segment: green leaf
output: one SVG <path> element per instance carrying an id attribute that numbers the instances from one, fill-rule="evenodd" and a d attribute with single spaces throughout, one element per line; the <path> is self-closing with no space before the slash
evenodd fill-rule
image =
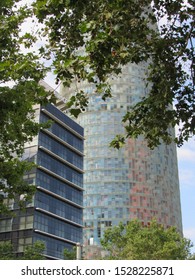
<path id="1" fill-rule="evenodd" d="M 70 114 L 76 118 L 78 117 L 81 112 L 81 109 L 72 108 L 71 110 L 70 108 Z"/>

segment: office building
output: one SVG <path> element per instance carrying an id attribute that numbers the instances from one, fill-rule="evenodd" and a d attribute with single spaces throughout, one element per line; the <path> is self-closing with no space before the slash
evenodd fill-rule
<path id="1" fill-rule="evenodd" d="M 19 254 L 23 252 L 26 245 L 30 245 L 39 240 L 44 242 L 45 246 L 45 256 L 49 259 L 64 259 L 63 252 L 65 248 L 70 249 L 79 242 L 82 243 L 83 225 L 83 145 L 84 133 L 83 128 L 51 104 L 44 107 L 36 106 L 36 117 L 38 122 L 43 122 L 52 121 L 51 127 L 40 131 L 39 135 L 30 143 L 26 143 L 23 159 L 35 162 L 38 168 L 35 168 L 25 175 L 25 179 L 30 184 L 36 185 L 36 192 L 31 203 L 28 203 L 25 210 L 18 208 L 17 204 L 12 201 L 8 201 L 10 208 L 16 214 L 12 217 L 0 217 L 0 241 L 11 241 L 17 254 Z"/>
<path id="2" fill-rule="evenodd" d="M 98 255 L 101 250 L 100 241 L 104 234 L 105 229 L 109 227 L 115 226 L 120 222 L 126 223 L 131 220 L 137 218 L 141 220 L 144 224 L 148 224 L 152 218 L 156 218 L 158 222 L 166 226 L 176 226 L 181 233 L 182 228 L 179 185 L 176 148 L 175 144 L 167 145 L 163 144 L 153 150 L 148 149 L 146 141 L 140 136 L 137 140 L 128 139 L 126 145 L 122 149 L 118 150 L 109 147 L 109 144 L 117 134 L 123 134 L 124 130 L 121 120 L 127 111 L 143 97 L 148 95 L 144 79 L 145 73 L 145 67 L 141 65 L 128 64 L 124 69 L 120 77 L 114 77 L 110 80 L 112 87 L 112 93 L 113 97 L 105 101 L 94 91 L 95 86 L 84 83 L 76 84 L 76 80 L 70 89 L 61 88 L 60 96 L 68 98 L 77 91 L 79 87 L 86 91 L 89 96 L 89 105 L 86 111 L 78 116 L 78 123 L 83 126 L 85 131 L 85 159 L 84 168 L 85 172 L 84 179 L 84 241 L 86 258 L 98 258 Z"/>

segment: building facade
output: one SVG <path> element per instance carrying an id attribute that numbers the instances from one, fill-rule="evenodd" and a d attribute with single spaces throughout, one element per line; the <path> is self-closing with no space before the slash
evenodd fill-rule
<path id="1" fill-rule="evenodd" d="M 179 185 L 176 148 L 174 144 L 168 146 L 163 144 L 153 150 L 148 149 L 146 142 L 140 136 L 137 140 L 129 139 L 123 149 L 117 150 L 109 147 L 109 144 L 117 134 L 123 134 L 124 130 L 121 120 L 127 111 L 143 97 L 148 94 L 146 88 L 144 79 L 145 75 L 145 67 L 141 65 L 128 64 L 124 69 L 120 77 L 114 77 L 110 80 L 112 87 L 112 98 L 103 101 L 101 97 L 94 93 L 94 87 L 84 83 L 80 87 L 88 93 L 89 97 L 89 105 L 86 111 L 79 115 L 78 122 L 85 128 L 85 159 L 84 168 L 85 172 L 84 179 L 84 241 L 86 258 L 96 258 L 101 250 L 100 240 L 103 235 L 105 230 L 109 227 L 115 226 L 120 222 L 126 223 L 135 218 L 140 219 L 144 224 L 148 224 L 152 218 L 156 218 L 158 221 L 166 226 L 176 226 L 181 233 L 182 228 Z M 79 88 L 78 84 L 73 84 L 70 90 L 61 89 L 61 96 L 69 98 Z"/>
<path id="2" fill-rule="evenodd" d="M 9 201 L 10 208 L 15 212 L 14 217 L 0 218 L 0 239 L 5 241 L 10 240 L 14 246 L 15 251 L 19 254 L 23 252 L 26 245 L 30 245 L 39 240 L 45 244 L 45 256 L 50 259 L 64 259 L 63 252 L 65 248 L 70 249 L 78 243 L 82 243 L 83 227 L 83 155 L 84 133 L 83 128 L 64 114 L 53 105 L 49 104 L 44 107 L 36 106 L 36 116 L 38 122 L 44 122 L 51 121 L 52 123 L 49 129 L 41 130 L 38 136 L 30 143 L 26 143 L 23 159 L 35 162 L 38 166 L 25 175 L 25 179 L 30 184 L 36 185 L 36 192 L 31 203 L 27 204 L 25 211 L 18 208 L 14 201 Z"/>

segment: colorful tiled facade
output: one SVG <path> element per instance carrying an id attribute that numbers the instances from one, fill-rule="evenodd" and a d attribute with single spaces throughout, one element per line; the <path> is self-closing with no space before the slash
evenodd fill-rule
<path id="1" fill-rule="evenodd" d="M 179 185 L 176 148 L 174 144 L 168 146 L 163 144 L 153 150 L 149 149 L 145 141 L 140 136 L 137 140 L 129 139 L 123 149 L 117 150 L 109 147 L 109 144 L 116 134 L 124 133 L 124 130 L 121 121 L 127 110 L 141 98 L 147 94 L 144 78 L 145 67 L 130 64 L 123 69 L 122 75 L 119 78 L 115 77 L 111 78 L 113 98 L 103 101 L 100 96 L 94 93 L 94 88 L 84 83 L 80 85 L 89 95 L 89 106 L 87 110 L 79 116 L 78 121 L 84 128 L 85 132 L 85 140 L 84 149 L 85 153 L 84 168 L 85 172 L 84 177 L 84 239 L 85 251 L 88 258 L 93 258 L 97 256 L 100 244 L 100 239 L 103 235 L 106 228 L 117 225 L 120 222 L 127 223 L 130 219 L 138 218 L 145 224 L 149 223 L 151 219 L 155 217 L 158 221 L 166 226 L 175 225 L 181 233 L 182 228 Z M 68 98 L 71 95 L 79 88 L 79 84 L 73 84 L 70 90 L 61 89 L 61 96 Z"/>

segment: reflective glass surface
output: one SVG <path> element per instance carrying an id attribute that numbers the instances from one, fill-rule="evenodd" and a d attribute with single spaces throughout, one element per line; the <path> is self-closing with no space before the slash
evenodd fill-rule
<path id="1" fill-rule="evenodd" d="M 37 192 L 35 195 L 35 207 L 36 207 L 40 208 L 64 218 L 74 222 L 78 223 L 82 225 L 82 209 L 76 207 L 49 195 L 43 192 L 37 191 Z"/>
<path id="2" fill-rule="evenodd" d="M 42 132 L 41 132 L 39 136 L 39 145 L 43 146 L 55 154 L 79 168 L 82 169 L 83 169 L 83 157 L 79 155 L 67 147 L 63 145 L 51 137 L 49 135 Z"/>
<path id="3" fill-rule="evenodd" d="M 36 120 L 47 121 L 52 120 L 50 132 L 43 130 L 40 131 L 38 136 L 33 139 L 31 143 L 26 143 L 22 159 L 36 163 L 38 165 L 24 175 L 25 181 L 38 187 L 31 202 L 26 203 L 26 208 L 22 210 L 19 209 L 19 205 L 14 200 L 6 199 L 5 203 L 13 210 L 15 215 L 11 218 L 0 218 L 0 240 L 11 240 L 17 252 L 22 253 L 27 245 L 30 245 L 37 240 L 42 240 L 45 244 L 45 254 L 52 258 L 64 258 L 63 252 L 65 248 L 71 249 L 74 244 L 82 241 L 83 208 L 79 206 L 83 205 L 83 192 L 82 188 L 83 184 L 83 156 L 81 151 L 83 151 L 83 128 L 52 105 L 46 105 L 47 114 L 38 106 L 36 110 Z M 36 232 L 40 230 L 41 234 Z M 23 198 L 22 194 L 19 198 Z"/>
<path id="4" fill-rule="evenodd" d="M 71 241 L 77 242 L 81 242 L 82 240 L 82 228 L 63 221 L 42 213 L 38 212 L 36 212 L 34 219 L 34 228 L 44 232 L 49 233 L 62 238 L 67 239 Z"/>
<path id="5" fill-rule="evenodd" d="M 37 164 L 44 167 L 49 170 L 55 173 L 73 183 L 81 187 L 83 186 L 83 175 L 72 168 L 56 159 L 55 158 L 40 150 L 39 151 L 37 157 Z"/>
<path id="6" fill-rule="evenodd" d="M 58 137 L 72 146 L 82 152 L 83 152 L 83 140 L 82 140 L 76 136 L 76 135 L 72 133 L 67 129 L 58 123 L 55 123 L 55 121 L 49 129 L 48 127 L 48 130 Z M 44 123 L 45 122 L 50 121 L 48 120 L 53 121 L 52 118 L 51 118 L 42 112 L 40 116 L 40 122 Z"/>
<path id="7" fill-rule="evenodd" d="M 72 201 L 80 205 L 83 205 L 83 191 L 77 189 L 55 178 L 40 170 L 37 170 L 37 174 L 36 181 L 37 186 L 40 186 L 62 197 Z"/>
<path id="8" fill-rule="evenodd" d="M 73 249 L 73 245 L 70 244 L 70 243 L 47 236 L 38 233 L 34 233 L 33 238 L 33 242 L 36 242 L 37 240 L 42 241 L 45 245 L 45 249 L 44 254 L 46 254 L 47 256 L 56 257 L 54 258 L 64 259 L 64 250 L 65 248 L 71 250 Z"/>
<path id="9" fill-rule="evenodd" d="M 54 106 L 50 104 L 47 104 L 45 107 L 45 109 L 49 111 L 51 113 L 61 121 L 65 124 L 69 126 L 70 128 L 74 130 L 78 133 L 83 136 L 84 135 L 84 131 L 83 127 L 82 127 L 77 123 L 73 120 L 67 116 L 62 112 L 59 110 Z"/>

